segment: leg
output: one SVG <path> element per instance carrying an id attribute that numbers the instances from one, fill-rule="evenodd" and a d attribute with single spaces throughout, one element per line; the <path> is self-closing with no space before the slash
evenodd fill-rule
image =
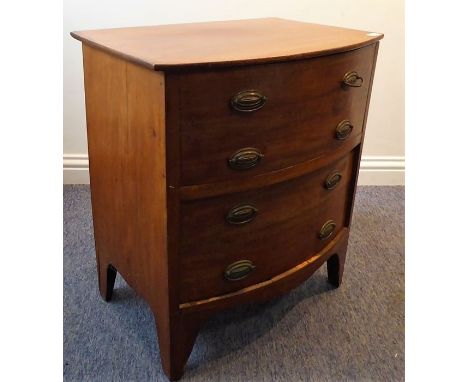
<path id="1" fill-rule="evenodd" d="M 195 314 L 188 315 L 180 314 L 168 321 L 161 317 L 157 318 L 155 313 L 156 326 L 158 333 L 158 339 L 162 366 L 165 373 L 171 381 L 179 380 L 183 374 L 185 365 L 189 357 L 200 329 L 206 321 L 205 315 Z"/>
<path id="2" fill-rule="evenodd" d="M 111 300 L 117 271 L 112 265 L 105 263 L 101 264 L 98 257 L 97 261 L 98 271 L 98 280 L 100 293 L 103 299 L 107 302 Z"/>
<path id="3" fill-rule="evenodd" d="M 342 281 L 343 274 L 346 255 L 346 248 L 334 254 L 327 260 L 327 264 L 328 278 L 329 282 L 336 287 L 339 287 Z"/>

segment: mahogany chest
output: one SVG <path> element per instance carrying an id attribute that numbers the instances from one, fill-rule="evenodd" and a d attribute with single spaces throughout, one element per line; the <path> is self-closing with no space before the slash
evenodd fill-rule
<path id="1" fill-rule="evenodd" d="M 278 19 L 248 20 L 87 31 L 71 33 L 83 43 L 83 52 L 90 178 L 99 286 L 102 297 L 109 302 L 117 271 L 148 303 L 155 315 L 163 369 L 171 380 L 180 379 L 201 325 L 215 312 L 243 303 L 253 303 L 275 297 L 296 287 L 326 262 L 330 282 L 338 287 L 342 278 L 372 82 L 381 34 Z"/>

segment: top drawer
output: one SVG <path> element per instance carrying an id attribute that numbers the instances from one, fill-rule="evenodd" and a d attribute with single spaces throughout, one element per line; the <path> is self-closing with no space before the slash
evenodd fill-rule
<path id="1" fill-rule="evenodd" d="M 221 70 L 172 73 L 167 75 L 168 98 L 167 102 L 168 114 L 173 122 L 178 124 L 180 131 L 181 185 L 201 184 L 231 179 L 242 179 L 253 175 L 272 171 L 299 163 L 319 156 L 330 150 L 338 149 L 345 140 L 359 135 L 362 129 L 371 77 L 375 44 L 354 51 L 306 60 L 272 64 L 248 66 Z M 354 71 L 362 78 L 349 85 L 343 83 L 344 75 Z M 233 99 L 239 92 L 253 90 L 259 93 L 249 98 L 248 94 L 236 103 Z M 337 127 L 341 132 L 342 136 L 337 137 Z M 257 109 L 251 111 L 235 109 Z M 349 134 L 349 124 L 353 127 Z"/>

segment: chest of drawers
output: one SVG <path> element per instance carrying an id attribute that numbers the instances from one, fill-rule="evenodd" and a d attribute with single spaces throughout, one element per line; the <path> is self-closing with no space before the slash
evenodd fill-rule
<path id="1" fill-rule="evenodd" d="M 83 42 L 83 53 L 90 176 L 99 288 L 103 299 L 110 301 L 117 271 L 148 303 L 154 313 L 163 368 L 171 381 L 180 378 L 199 329 L 213 313 L 243 303 L 254 303 L 277 296 L 294 288 L 326 262 L 330 282 L 338 287 L 342 277 L 367 114 L 380 34 L 277 19 L 250 20 L 74 32 L 72 36 Z"/>

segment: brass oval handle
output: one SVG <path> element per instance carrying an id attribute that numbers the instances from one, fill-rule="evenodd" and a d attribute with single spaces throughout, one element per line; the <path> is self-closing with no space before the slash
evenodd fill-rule
<path id="1" fill-rule="evenodd" d="M 229 265 L 226 269 L 224 273 L 224 277 L 229 281 L 236 281 L 241 280 L 247 277 L 255 268 L 254 264 L 249 260 L 240 260 Z"/>
<path id="2" fill-rule="evenodd" d="M 342 82 L 345 86 L 356 87 L 361 87 L 363 83 L 363 79 L 361 76 L 360 77 L 356 71 L 348 71 L 344 76 Z"/>
<path id="3" fill-rule="evenodd" d="M 229 224 L 239 225 L 247 223 L 253 220 L 257 214 L 258 209 L 251 205 L 240 205 L 234 207 L 230 209 L 226 216 L 226 219 Z"/>
<path id="4" fill-rule="evenodd" d="M 353 126 L 349 120 L 343 120 L 337 125 L 335 133 L 335 138 L 339 140 L 343 140 L 347 138 L 351 133 Z"/>
<path id="5" fill-rule="evenodd" d="M 255 90 L 244 90 L 231 97 L 231 106 L 236 110 L 242 112 L 250 112 L 255 111 L 263 107 L 266 102 L 267 97 Z"/>
<path id="6" fill-rule="evenodd" d="M 319 233 L 319 237 L 321 240 L 325 240 L 329 238 L 332 234 L 334 231 L 336 227 L 336 223 L 332 220 L 330 220 L 323 224 L 323 225 Z"/>
<path id="7" fill-rule="evenodd" d="M 331 190 L 335 188 L 338 184 L 341 181 L 342 177 L 341 173 L 337 171 L 333 171 L 326 179 L 324 185 L 326 189 Z"/>
<path id="8" fill-rule="evenodd" d="M 257 165 L 264 156 L 258 149 L 254 148 L 244 148 L 239 150 L 232 155 L 228 161 L 230 168 L 238 170 L 243 170 L 251 168 Z"/>

